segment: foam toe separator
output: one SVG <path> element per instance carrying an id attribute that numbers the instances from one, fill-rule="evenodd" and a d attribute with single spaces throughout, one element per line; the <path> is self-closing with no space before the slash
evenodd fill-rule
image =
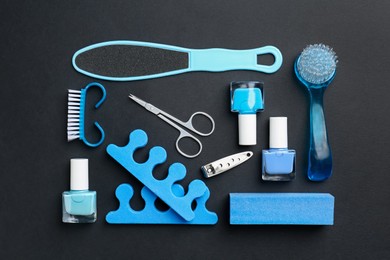
<path id="1" fill-rule="evenodd" d="M 235 225 L 333 225 L 334 221 L 334 196 L 327 193 L 230 193 L 230 224 Z"/>

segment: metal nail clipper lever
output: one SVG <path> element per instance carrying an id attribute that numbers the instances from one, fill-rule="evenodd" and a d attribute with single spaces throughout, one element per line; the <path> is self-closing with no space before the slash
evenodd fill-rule
<path id="1" fill-rule="evenodd" d="M 250 159 L 252 157 L 253 153 L 254 152 L 247 151 L 228 156 L 213 162 L 205 165 L 201 167 L 201 169 L 204 175 L 204 177 L 209 178 L 218 175 L 235 167 Z"/>
<path id="2" fill-rule="evenodd" d="M 193 158 L 197 156 L 201 153 L 202 149 L 202 143 L 195 136 L 191 134 L 183 128 L 178 125 L 180 125 L 197 134 L 203 136 L 208 136 L 212 134 L 215 128 L 215 123 L 213 119 L 209 114 L 202 112 L 197 112 L 193 113 L 189 119 L 184 122 L 156 107 L 131 94 L 130 93 L 129 98 L 133 100 L 150 112 L 156 115 L 161 119 L 170 125 L 175 128 L 180 132 L 179 136 L 176 141 L 176 148 L 179 153 L 184 156 L 188 158 Z M 182 151 L 179 144 L 180 140 L 185 139 L 183 138 L 187 138 L 191 139 L 197 143 L 200 149 L 194 154 L 188 154 Z M 193 125 L 193 119 L 197 116 L 202 116 L 209 120 L 211 124 L 211 130 L 208 132 L 202 132 L 196 129 Z"/>

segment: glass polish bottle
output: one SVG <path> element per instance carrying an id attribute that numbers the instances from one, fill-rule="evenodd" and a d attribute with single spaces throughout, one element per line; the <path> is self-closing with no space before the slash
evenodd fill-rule
<path id="1" fill-rule="evenodd" d="M 295 179 L 295 164 L 296 154 L 295 150 L 288 149 L 288 140 L 287 121 L 287 117 L 270 117 L 269 141 L 270 145 L 270 149 L 262 151 L 262 179 L 266 181 L 289 181 Z"/>
<path id="2" fill-rule="evenodd" d="M 238 125 L 239 145 L 256 145 L 257 141 L 257 113 L 264 110 L 264 106 L 263 83 L 256 81 L 238 81 L 236 82 L 231 82 L 230 87 L 231 109 L 232 112 L 238 112 Z"/>
<path id="3" fill-rule="evenodd" d="M 75 158 L 70 161 L 71 166 L 70 169 L 70 191 L 63 192 L 62 197 L 63 214 L 62 221 L 65 223 L 91 223 L 95 222 L 97 217 L 96 202 L 96 191 L 90 191 L 89 188 L 88 165 L 88 159 Z"/>

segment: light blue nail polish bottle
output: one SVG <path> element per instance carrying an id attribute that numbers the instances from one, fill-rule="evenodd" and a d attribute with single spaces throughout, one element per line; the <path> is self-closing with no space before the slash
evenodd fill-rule
<path id="1" fill-rule="evenodd" d="M 269 134 L 270 150 L 262 150 L 262 179 L 266 181 L 289 181 L 295 179 L 295 162 L 296 154 L 295 150 L 288 149 L 287 117 L 270 117 L 270 125 Z"/>
<path id="2" fill-rule="evenodd" d="M 89 191 L 88 168 L 88 159 L 76 158 L 78 159 L 71 159 L 70 182 L 70 191 L 66 191 L 62 193 L 63 214 L 62 221 L 65 223 L 94 223 L 97 217 L 96 202 L 96 191 Z"/>
<path id="3" fill-rule="evenodd" d="M 231 82 L 230 86 L 231 106 L 231 112 L 239 112 L 238 119 L 238 125 L 239 145 L 256 145 L 257 141 L 257 118 L 256 113 L 264 110 L 264 106 L 263 89 L 263 83 L 255 81 L 239 81 L 237 82 Z"/>

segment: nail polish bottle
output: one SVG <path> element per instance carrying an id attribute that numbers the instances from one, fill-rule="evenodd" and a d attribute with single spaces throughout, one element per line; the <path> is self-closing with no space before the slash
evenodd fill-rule
<path id="1" fill-rule="evenodd" d="M 239 112 L 238 120 L 239 145 L 256 145 L 257 141 L 257 118 L 256 113 L 264 110 L 263 82 L 253 81 L 239 81 L 237 82 L 231 82 L 230 86 L 231 108 L 231 112 Z"/>
<path id="2" fill-rule="evenodd" d="M 262 179 L 266 181 L 289 181 L 295 179 L 295 162 L 296 154 L 295 150 L 288 149 L 287 117 L 270 117 L 270 125 L 269 134 L 270 150 L 262 150 Z"/>
<path id="3" fill-rule="evenodd" d="M 88 170 L 88 159 L 76 158 L 78 159 L 71 159 L 70 176 L 70 191 L 66 191 L 62 193 L 63 214 L 62 221 L 65 223 L 91 223 L 95 222 L 97 217 L 96 202 L 96 191 L 89 191 Z"/>

